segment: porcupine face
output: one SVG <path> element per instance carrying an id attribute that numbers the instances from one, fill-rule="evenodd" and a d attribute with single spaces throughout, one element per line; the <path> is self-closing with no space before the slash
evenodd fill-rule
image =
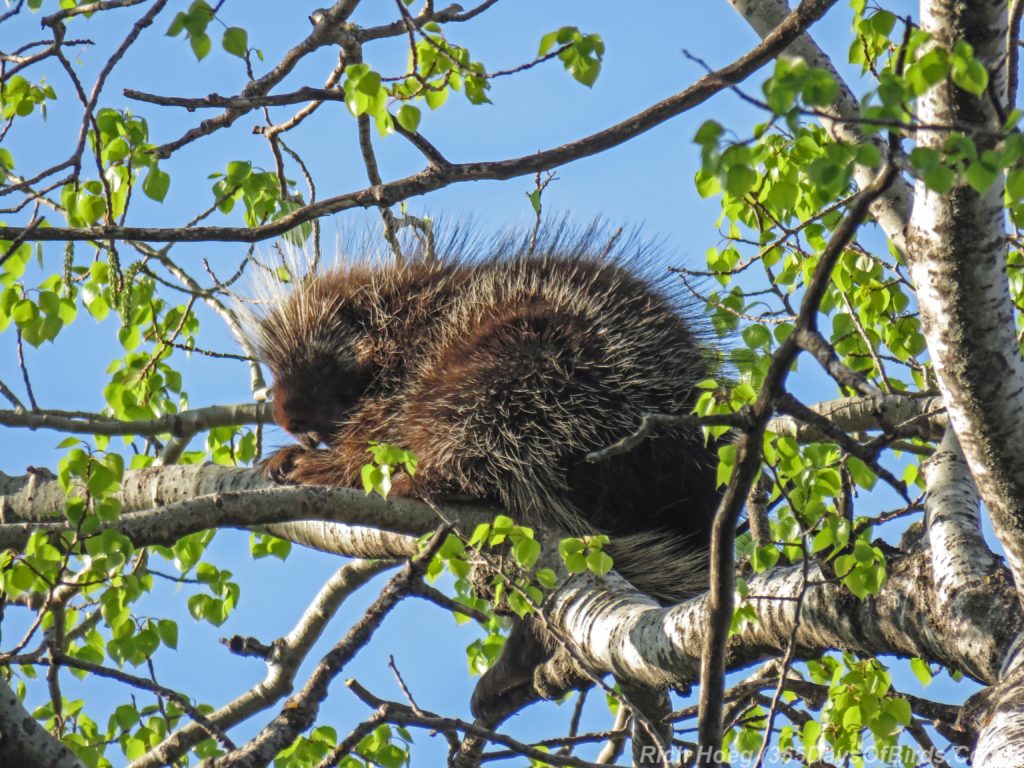
<path id="1" fill-rule="evenodd" d="M 301 367 L 286 373 L 276 374 L 273 389 L 273 413 L 275 422 L 308 448 L 323 444 L 330 445 L 334 427 L 344 421 L 346 416 L 365 389 L 370 377 L 353 365 L 344 366 L 334 359 L 326 358 L 311 363 L 309 368 Z"/>
<path id="2" fill-rule="evenodd" d="M 258 356 L 270 369 L 273 379 L 273 412 L 275 421 L 306 447 L 313 448 L 320 444 L 330 445 L 333 433 L 365 391 L 372 378 L 372 371 L 358 358 L 357 349 L 366 332 L 351 305 L 333 285 L 334 275 L 308 280 L 287 294 L 265 298 L 265 310 L 255 313 L 250 335 Z"/>

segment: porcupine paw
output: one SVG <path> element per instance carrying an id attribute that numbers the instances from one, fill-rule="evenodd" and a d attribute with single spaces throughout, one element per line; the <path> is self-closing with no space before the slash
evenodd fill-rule
<path id="1" fill-rule="evenodd" d="M 297 443 L 280 448 L 261 462 L 259 466 L 260 471 L 269 479 L 278 483 L 292 483 L 296 482 L 292 477 L 303 455 L 310 451 Z"/>

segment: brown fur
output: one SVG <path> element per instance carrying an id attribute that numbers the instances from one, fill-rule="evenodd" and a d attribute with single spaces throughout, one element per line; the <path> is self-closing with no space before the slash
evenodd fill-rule
<path id="1" fill-rule="evenodd" d="M 717 503 L 713 460 L 699 433 L 665 430 L 631 452 L 594 465 L 584 455 L 634 432 L 645 412 L 688 413 L 696 401 L 695 383 L 709 375 L 710 359 L 674 300 L 636 272 L 636 263 L 590 256 L 588 243 L 551 244 L 534 256 L 510 248 L 479 262 L 453 260 L 340 267 L 309 278 L 253 316 L 249 336 L 274 376 L 274 419 L 301 442 L 276 453 L 264 465 L 271 476 L 290 482 L 358 487 L 369 441 L 385 442 L 413 451 L 419 459 L 416 487 L 434 496 L 467 496 L 499 502 L 518 523 L 551 525 L 573 535 L 611 533 L 616 569 L 641 589 L 665 601 L 675 601 L 702 589 L 711 519 Z M 411 485 L 398 483 L 397 492 L 411 492 Z"/>

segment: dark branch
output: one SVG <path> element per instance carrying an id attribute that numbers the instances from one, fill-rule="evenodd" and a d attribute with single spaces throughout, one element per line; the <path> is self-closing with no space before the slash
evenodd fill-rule
<path id="1" fill-rule="evenodd" d="M 692 86 L 605 130 L 558 147 L 526 156 L 504 160 L 455 164 L 443 168 L 429 167 L 416 174 L 381 185 L 336 196 L 300 208 L 271 223 L 255 227 L 217 227 L 171 228 L 104 226 L 81 228 L 48 228 L 37 231 L 30 239 L 36 241 L 89 241 L 114 239 L 159 242 L 189 242 L 212 241 L 255 242 L 278 236 L 312 219 L 351 209 L 389 205 L 460 182 L 491 179 L 504 180 L 547 170 L 602 152 L 625 142 L 704 102 L 722 90 L 742 80 L 775 57 L 834 4 L 835 0 L 804 0 L 783 22 L 757 46 L 731 64 L 701 79 Z M 258 82 L 248 95 L 260 95 L 276 81 L 271 82 L 273 72 Z M 0 227 L 0 239 L 12 240 L 20 235 L 24 227 Z M 211 121 L 234 119 L 239 115 L 229 110 Z M 167 147 L 188 143 L 183 139 Z"/>

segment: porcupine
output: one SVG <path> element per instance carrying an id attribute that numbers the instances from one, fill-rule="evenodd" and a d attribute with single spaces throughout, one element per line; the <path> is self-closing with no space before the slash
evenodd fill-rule
<path id="1" fill-rule="evenodd" d="M 508 241 L 482 258 L 416 259 L 403 264 L 362 262 L 307 276 L 288 292 L 251 313 L 249 335 L 258 356 L 272 371 L 274 420 L 300 441 L 271 455 L 263 465 L 270 478 L 289 482 L 359 488 L 371 440 L 412 450 L 420 460 L 414 486 L 398 477 L 393 493 L 495 500 L 520 524 L 543 524 L 575 536 L 607 532 L 617 572 L 642 591 L 668 604 L 704 589 L 711 522 L 718 499 L 712 455 L 697 430 L 662 430 L 629 452 L 592 464 L 585 456 L 634 432 L 645 413 L 688 413 L 696 400 L 696 385 L 712 368 L 711 356 L 677 301 L 645 276 L 641 257 L 603 255 L 592 234 L 567 240 L 556 236 L 541 244 Z M 481 680 L 473 699 L 477 715 L 496 697 L 533 684 L 533 669 L 555 651 L 539 625 L 528 620 L 515 626 L 500 660 Z"/>

